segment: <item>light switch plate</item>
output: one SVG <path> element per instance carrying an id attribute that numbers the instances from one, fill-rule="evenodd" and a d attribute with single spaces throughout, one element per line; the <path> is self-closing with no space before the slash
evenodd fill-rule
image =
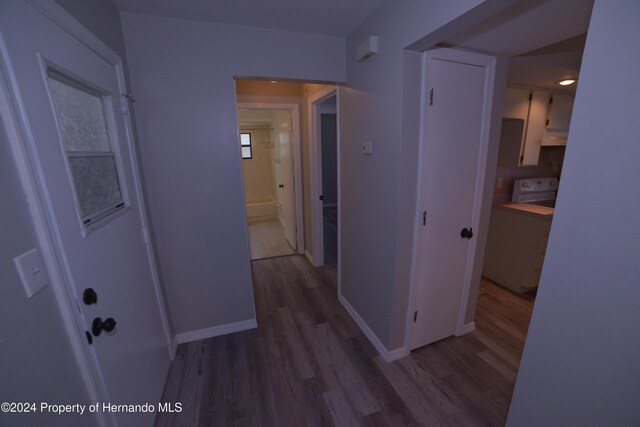
<path id="1" fill-rule="evenodd" d="M 371 155 L 373 154 L 373 142 L 369 141 L 365 141 L 367 142 L 363 142 L 361 148 L 362 154 L 366 154 Z"/>
<path id="2" fill-rule="evenodd" d="M 47 270 L 41 255 L 38 249 L 33 249 L 13 259 L 28 298 L 30 298 L 39 291 L 49 284 L 49 278 Z"/>

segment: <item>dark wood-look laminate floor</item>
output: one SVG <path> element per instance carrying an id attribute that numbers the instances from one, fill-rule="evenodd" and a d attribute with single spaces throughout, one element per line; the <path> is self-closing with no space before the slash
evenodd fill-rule
<path id="1" fill-rule="evenodd" d="M 163 397 L 164 402 L 182 402 L 184 410 L 180 413 L 158 415 L 156 426 L 491 426 L 504 425 L 531 311 L 532 303 L 488 282 L 483 282 L 484 292 L 480 295 L 476 322 L 477 330 L 463 337 L 452 337 L 414 351 L 408 356 L 392 363 L 383 361 L 337 300 L 335 286 L 322 271 L 313 268 L 302 255 L 253 261 L 253 269 L 258 325 L 257 329 L 180 345 L 168 377 Z"/>

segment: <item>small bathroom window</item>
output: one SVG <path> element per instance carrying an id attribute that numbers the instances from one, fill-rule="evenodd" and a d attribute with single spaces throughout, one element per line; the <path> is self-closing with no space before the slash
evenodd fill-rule
<path id="1" fill-rule="evenodd" d="M 242 159 L 252 159 L 252 155 L 251 134 L 249 133 L 241 133 L 240 136 Z"/>

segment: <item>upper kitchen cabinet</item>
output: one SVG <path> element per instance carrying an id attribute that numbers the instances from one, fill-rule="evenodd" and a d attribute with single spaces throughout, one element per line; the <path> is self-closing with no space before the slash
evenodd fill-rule
<path id="1" fill-rule="evenodd" d="M 508 86 L 506 92 L 505 106 L 504 110 L 498 162 L 500 166 L 512 167 L 519 166 L 534 166 L 538 164 L 541 145 L 560 145 L 553 141 L 563 138 L 566 142 L 566 133 L 568 129 L 573 105 L 573 96 L 568 94 L 555 94 L 549 91 L 513 86 Z"/>
<path id="2" fill-rule="evenodd" d="M 551 93 L 537 90 L 533 90 L 530 103 L 529 118 L 526 129 L 522 153 L 519 165 L 524 166 L 533 166 L 538 164 L 539 155 L 543 137 L 546 130 L 546 124 L 548 112 L 549 102 L 551 98 Z"/>
<path id="3" fill-rule="evenodd" d="M 574 96 L 569 94 L 565 94 L 553 93 L 549 106 L 549 110 L 547 127 L 547 131 L 554 132 L 568 132 L 573 108 Z"/>
<path id="4" fill-rule="evenodd" d="M 529 100 L 531 93 L 531 89 L 519 87 L 508 86 L 506 92 L 506 96 L 503 117 L 507 118 L 527 120 L 529 108 Z"/>

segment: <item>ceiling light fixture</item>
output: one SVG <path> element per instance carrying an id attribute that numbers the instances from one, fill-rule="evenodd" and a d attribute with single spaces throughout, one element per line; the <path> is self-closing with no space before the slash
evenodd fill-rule
<path id="1" fill-rule="evenodd" d="M 574 84 L 576 81 L 576 79 L 565 79 L 557 82 L 559 85 L 566 86 Z"/>

